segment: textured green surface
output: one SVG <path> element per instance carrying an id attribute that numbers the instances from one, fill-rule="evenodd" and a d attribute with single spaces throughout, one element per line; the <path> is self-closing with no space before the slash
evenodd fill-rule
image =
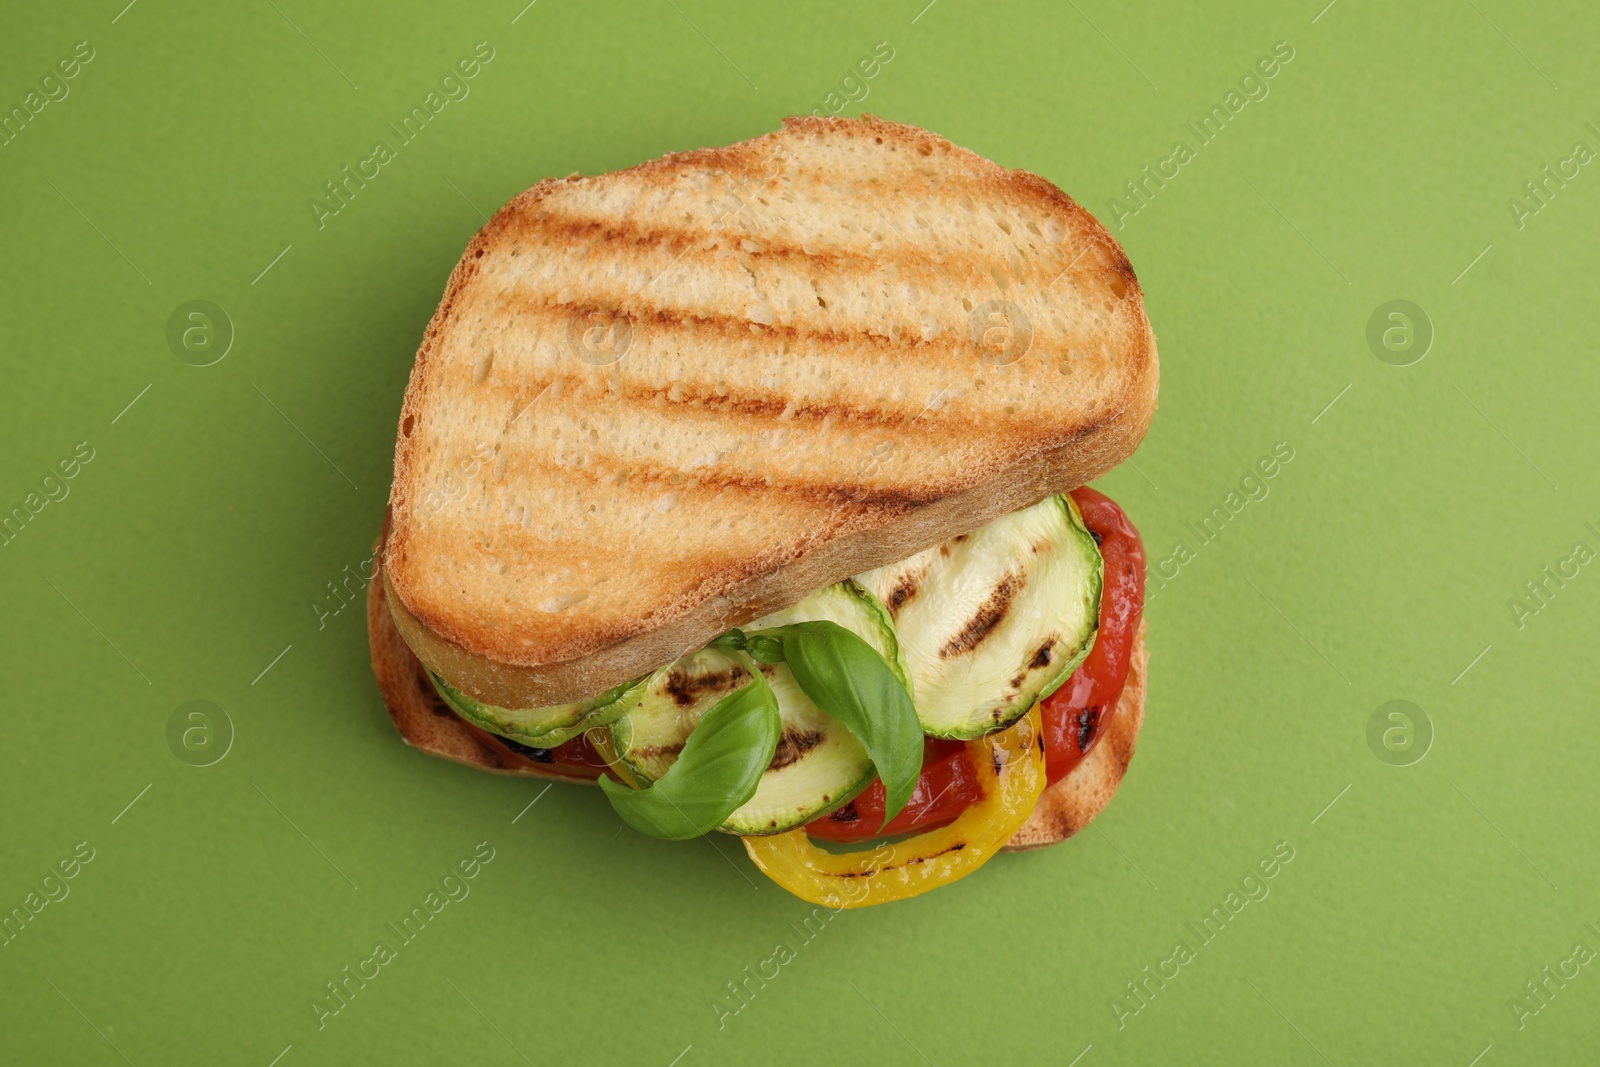
<path id="1" fill-rule="evenodd" d="M 1523 584 L 1600 546 L 1595 414 L 1599 174 L 1586 164 L 1534 214 L 1522 184 L 1600 145 L 1599 15 L 1582 5 L 1314 3 L 1201 5 L 903 3 L 753 6 L 685 0 L 625 7 L 546 0 L 476 5 L 332 6 L 277 0 L 222 6 L 113 1 L 9 8 L 0 37 L 0 107 L 16 105 L 82 39 L 95 56 L 0 154 L 0 328 L 4 357 L 0 508 L 22 503 L 81 441 L 94 456 L 0 553 L 0 682 L 7 732 L 0 778 L 0 908 L 20 907 L 79 841 L 93 857 L 0 951 L 0 1061 L 69 1064 L 447 1062 L 848 1063 L 1439 1063 L 1592 1063 L 1600 972 L 1576 962 L 1600 947 L 1593 720 L 1600 579 L 1591 563 L 1535 602 Z M 1139 272 L 1164 358 L 1161 410 L 1135 461 L 1106 478 L 1172 576 L 1151 598 L 1149 715 L 1129 780 L 1095 828 L 1062 848 L 1000 859 L 961 884 L 910 903 L 799 925 L 809 909 L 759 877 L 728 839 L 669 845 L 623 831 L 599 793 L 495 778 L 418 756 L 390 728 L 370 678 L 361 612 L 328 592 L 367 560 L 387 488 L 396 412 L 414 349 L 451 265 L 484 214 L 539 177 L 624 167 L 667 151 L 746 138 L 818 106 L 881 40 L 894 50 L 856 108 L 924 125 L 1005 164 L 1041 172 L 1111 223 L 1122 185 L 1187 143 L 1192 157 L 1117 232 Z M 341 212 L 318 229 L 308 204 L 482 40 L 495 57 Z M 195 368 L 168 350 L 168 316 L 194 299 L 223 307 L 237 334 L 224 360 Z M 1392 299 L 1425 308 L 1436 334 L 1424 360 L 1395 367 L 1368 348 L 1368 317 Z M 1295 55 L 1208 145 L 1187 129 L 1282 40 Z M 1432 726 L 1431 750 L 1378 759 L 1367 724 L 1392 699 L 1420 705 Z M 226 708 L 237 735 L 189 758 L 169 748 L 169 718 L 194 699 Z M 1209 944 L 1191 929 L 1282 843 L 1293 855 Z M 378 973 L 322 1029 L 309 1003 L 347 966 Z M 1520 1022 L 1511 1004 L 1546 966 L 1578 971 Z M 1147 966 L 1179 969 L 1136 1015 L 1125 987 Z M 433 893 L 443 908 L 406 943 L 389 927 Z M 1190 527 L 1243 483 L 1232 514 L 1208 543 Z M 1293 453 L 1268 479 L 1244 481 L 1280 441 Z M 726 986 L 773 969 L 741 1009 Z M 460 860 L 476 877 L 440 884 Z"/>

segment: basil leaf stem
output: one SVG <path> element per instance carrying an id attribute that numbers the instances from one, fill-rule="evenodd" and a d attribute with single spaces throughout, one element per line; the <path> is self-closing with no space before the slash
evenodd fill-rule
<path id="1" fill-rule="evenodd" d="M 725 652 L 732 653 L 744 650 L 746 645 L 746 634 L 740 629 L 734 628 L 725 632 L 709 642 L 708 647 L 716 648 Z"/>
<path id="2" fill-rule="evenodd" d="M 785 654 L 781 642 L 767 635 L 759 634 L 748 635 L 746 649 L 753 658 L 768 664 L 777 664 L 785 661 Z"/>

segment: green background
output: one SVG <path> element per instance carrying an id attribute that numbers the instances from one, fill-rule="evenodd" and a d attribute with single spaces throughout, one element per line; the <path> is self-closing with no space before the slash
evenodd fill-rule
<path id="1" fill-rule="evenodd" d="M 933 3 L 742 5 L 726 2 L 330 5 L 278 0 L 222 5 L 108 1 L 8 9 L 0 39 L 0 107 L 12 108 L 82 39 L 96 56 L 0 155 L 0 336 L 3 340 L 0 509 L 19 505 L 81 440 L 95 456 L 0 553 L 0 692 L 6 716 L 0 795 L 0 912 L 21 905 L 80 840 L 95 856 L 0 952 L 0 1061 L 69 1064 L 451 1062 L 804 1063 L 1592 1063 L 1600 968 L 1587 966 L 1520 1022 L 1511 1002 L 1582 943 L 1600 950 L 1593 717 L 1600 567 L 1532 602 L 1522 585 L 1600 539 L 1595 420 L 1599 175 L 1586 165 L 1521 226 L 1507 202 L 1581 143 L 1600 149 L 1599 11 L 1475 0 L 1404 8 L 1361 1 L 1187 5 Z M 1161 408 L 1138 456 L 1103 481 L 1145 532 L 1153 566 L 1188 547 L 1150 603 L 1151 684 L 1138 756 L 1114 804 L 1076 841 L 1002 859 L 952 888 L 894 906 L 841 914 L 807 942 L 794 928 L 811 909 L 757 875 L 730 839 L 666 845 L 623 830 L 598 792 L 490 777 L 409 751 L 391 728 L 373 685 L 360 606 L 333 613 L 327 584 L 367 558 L 387 493 L 397 409 L 415 347 L 458 253 L 488 212 L 540 177 L 617 169 L 678 149 L 737 141 L 819 107 L 880 40 L 895 54 L 847 108 L 923 125 L 1006 165 L 1044 174 L 1113 226 L 1140 275 L 1164 363 Z M 496 54 L 456 101 L 320 231 L 307 204 L 481 40 Z M 495 859 L 323 1029 L 309 1003 L 485 840 Z M 1295 58 L 1119 230 L 1111 199 L 1158 161 L 1281 40 Z M 224 360 L 195 368 L 168 348 L 168 316 L 191 299 L 220 304 L 236 335 Z M 168 718 L 196 698 L 225 708 L 236 734 L 220 762 L 195 768 L 168 748 Z M 1420 363 L 1382 362 L 1366 339 L 1374 309 L 1400 298 L 1422 307 L 1435 335 Z M 1209 945 L 1187 927 L 1225 899 L 1283 841 L 1295 856 Z M 1207 544 L 1191 528 L 1281 442 L 1295 457 Z M 720 1029 L 714 1003 L 784 941 L 796 957 Z M 1182 939 L 1198 954 L 1135 1014 L 1126 987 Z M 1414 701 L 1411 729 L 1369 746 L 1368 721 L 1388 700 Z"/>

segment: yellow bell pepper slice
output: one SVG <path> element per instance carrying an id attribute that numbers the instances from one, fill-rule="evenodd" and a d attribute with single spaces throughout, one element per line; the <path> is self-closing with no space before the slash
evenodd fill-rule
<path id="1" fill-rule="evenodd" d="M 1001 849 L 1031 814 L 1047 782 L 1038 705 L 1009 729 L 967 743 L 967 756 L 973 761 L 983 796 L 947 826 L 865 852 L 835 854 L 815 846 L 801 827 L 783 834 L 742 838 L 750 858 L 765 874 L 799 898 L 836 910 L 861 907 L 912 897 L 954 881 L 974 871 Z"/>

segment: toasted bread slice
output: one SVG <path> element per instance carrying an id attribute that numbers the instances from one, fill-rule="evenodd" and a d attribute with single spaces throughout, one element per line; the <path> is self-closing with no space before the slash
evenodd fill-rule
<path id="1" fill-rule="evenodd" d="M 386 600 L 385 583 L 375 580 L 369 586 L 367 607 L 372 663 L 381 693 L 395 725 L 407 743 L 420 750 L 470 766 L 499 773 L 530 776 L 592 784 L 593 777 L 572 775 L 516 752 L 505 741 L 462 720 L 439 697 L 421 664 L 395 628 Z M 1143 718 L 1146 657 L 1142 622 L 1132 649 L 1129 678 L 1105 734 L 1082 762 L 1041 796 L 1031 817 L 1005 847 L 1009 851 L 1034 849 L 1061 841 L 1082 829 L 1109 802 L 1126 772 Z"/>
<path id="2" fill-rule="evenodd" d="M 1104 473 L 1134 451 L 1155 409 L 1158 359 L 1136 279 L 1120 247 L 1090 215 L 1042 177 L 1004 169 L 919 128 L 867 119 L 787 119 L 781 131 L 730 147 L 687 152 L 603 176 L 543 181 L 510 201 L 468 245 L 420 347 L 402 408 L 384 566 L 397 625 L 425 663 L 478 700 L 512 708 L 583 700 L 846 576 L 891 562 Z"/>

